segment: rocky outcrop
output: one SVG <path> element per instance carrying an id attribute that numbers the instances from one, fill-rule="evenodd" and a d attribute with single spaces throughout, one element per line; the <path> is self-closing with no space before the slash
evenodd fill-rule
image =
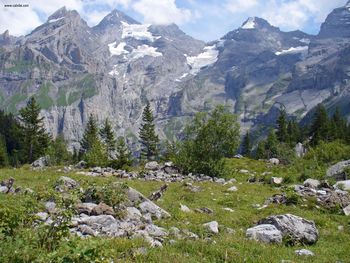
<path id="1" fill-rule="evenodd" d="M 336 179 L 337 180 L 346 180 L 348 175 L 346 174 L 345 170 L 346 168 L 350 168 L 350 160 L 346 160 L 346 161 L 339 162 L 336 164 L 328 168 L 326 173 L 327 177 L 332 177 Z"/>
<path id="2" fill-rule="evenodd" d="M 319 235 L 318 231 L 314 222 L 291 214 L 287 214 L 285 215 L 281 215 L 271 216 L 266 218 L 259 221 L 258 225 L 266 224 L 275 226 L 281 232 L 283 236 L 287 237 L 290 241 L 292 243 L 313 244 L 317 242 Z"/>
<path id="3" fill-rule="evenodd" d="M 36 160 L 31 164 L 31 168 L 34 170 L 43 169 L 49 166 L 50 162 L 50 157 L 48 156 L 43 156 Z"/>
<path id="4" fill-rule="evenodd" d="M 263 224 L 247 229 L 246 234 L 246 238 L 266 243 L 275 243 L 279 244 L 282 243 L 282 232 L 275 227 L 274 225 L 268 224 Z"/>

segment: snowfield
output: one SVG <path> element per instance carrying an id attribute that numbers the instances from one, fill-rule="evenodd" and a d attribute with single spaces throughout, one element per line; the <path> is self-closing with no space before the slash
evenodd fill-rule
<path id="1" fill-rule="evenodd" d="M 213 64 L 217 61 L 219 52 L 216 48 L 216 45 L 211 45 L 213 46 L 208 46 L 204 48 L 204 52 L 203 52 L 196 56 L 189 56 L 185 55 L 187 60 L 188 65 L 192 68 L 190 73 L 194 75 L 198 73 L 200 69 L 208 66 Z"/>
<path id="2" fill-rule="evenodd" d="M 148 29 L 150 25 L 142 24 L 130 24 L 123 22 L 122 21 L 123 28 L 122 37 L 123 39 L 128 38 L 133 38 L 139 40 L 146 40 L 152 42 L 153 42 L 161 37 L 152 36 L 154 35 L 152 33 L 148 31 Z"/>
<path id="3" fill-rule="evenodd" d="M 112 42 L 114 43 L 108 44 L 109 50 L 111 54 L 111 56 L 116 55 L 118 56 L 124 54 L 128 54 L 129 52 L 123 48 L 126 46 L 126 43 L 124 42 L 119 43 L 117 47 L 114 46 L 116 46 L 116 42 Z"/>
<path id="4" fill-rule="evenodd" d="M 278 56 L 283 55 L 292 54 L 303 53 L 301 54 L 306 55 L 308 51 L 308 46 L 301 46 L 297 47 L 292 47 L 286 50 L 279 51 L 274 54 Z"/>

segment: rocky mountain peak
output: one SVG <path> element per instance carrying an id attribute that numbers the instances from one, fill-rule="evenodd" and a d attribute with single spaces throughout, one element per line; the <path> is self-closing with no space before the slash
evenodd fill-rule
<path id="1" fill-rule="evenodd" d="M 321 38 L 346 38 L 350 37 L 350 1 L 348 1 L 343 7 L 337 8 L 332 11 L 328 16 L 325 22 L 322 24 L 320 32 L 318 36 Z"/>
<path id="2" fill-rule="evenodd" d="M 265 28 L 267 29 L 271 29 L 275 28 L 269 22 L 264 19 L 257 17 L 249 17 L 242 25 L 240 28 L 241 29 L 251 30 L 254 29 L 261 29 Z"/>
<path id="3" fill-rule="evenodd" d="M 122 22 L 129 24 L 139 24 L 139 22 L 128 16 L 124 13 L 116 9 L 112 10 L 107 16 L 104 17 L 98 25 L 94 27 L 95 30 L 100 31 L 104 31 L 110 29 L 108 28 L 113 28 L 120 27 L 122 24 Z"/>

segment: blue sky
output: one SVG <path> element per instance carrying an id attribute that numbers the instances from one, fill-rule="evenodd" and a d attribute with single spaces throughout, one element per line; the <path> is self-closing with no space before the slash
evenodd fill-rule
<path id="1" fill-rule="evenodd" d="M 317 34 L 321 23 L 325 20 L 326 16 L 335 8 L 345 5 L 346 0 L 22 0 L 4 0 L 0 0 L 1 5 L 0 14 L 0 33 L 9 28 L 11 34 L 18 35 L 27 34 L 37 26 L 46 21 L 47 17 L 60 7 L 65 6 L 69 9 L 76 9 L 91 27 L 96 24 L 113 9 L 117 8 L 137 20 L 144 23 L 159 24 L 177 23 L 183 31 L 196 38 L 207 41 L 218 39 L 229 31 L 238 28 L 248 17 L 255 16 L 265 18 L 272 24 L 286 31 L 300 29 L 308 33 Z M 12 3 L 29 4 L 29 7 L 4 7 L 4 5 Z"/>

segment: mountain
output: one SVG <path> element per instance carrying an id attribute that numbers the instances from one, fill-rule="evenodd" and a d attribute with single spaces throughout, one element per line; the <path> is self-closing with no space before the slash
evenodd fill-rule
<path id="1" fill-rule="evenodd" d="M 228 33 L 219 40 L 207 43 L 195 39 L 182 32 L 175 24 L 165 25 L 145 25 L 117 10 L 113 10 L 97 26 L 89 27 L 76 11 L 70 11 L 63 7 L 50 16 L 46 22 L 24 37 L 16 38 L 6 32 L 0 36 L 0 107 L 6 111 L 15 112 L 24 105 L 29 96 L 36 96 L 43 110 L 42 114 L 46 120 L 46 126 L 53 135 L 63 133 L 73 146 L 77 146 L 89 114 L 94 114 L 101 120 L 108 117 L 119 134 L 127 136 L 129 143 L 136 142 L 142 110 L 147 101 L 151 103 L 155 114 L 158 131 L 162 138 L 172 138 L 180 132 L 186 120 L 196 112 L 209 110 L 219 103 L 227 104 L 240 118 L 243 130 L 272 122 L 280 105 L 284 105 L 289 113 L 301 120 L 320 102 L 324 102 L 331 111 L 339 104 L 344 115 L 350 116 L 348 73 L 350 49 L 350 23 L 345 22 L 350 18 L 349 3 L 343 7 L 335 9 L 327 18 L 317 36 L 312 36 L 300 31 L 284 32 L 260 18 L 253 17 L 244 22 L 241 27 Z"/>

